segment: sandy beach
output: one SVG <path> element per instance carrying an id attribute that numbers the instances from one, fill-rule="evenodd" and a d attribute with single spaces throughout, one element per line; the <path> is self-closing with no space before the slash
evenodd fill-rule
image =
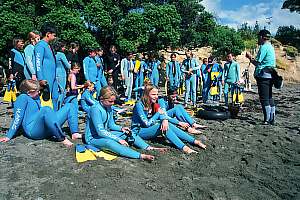
<path id="1" fill-rule="evenodd" d="M 156 157 L 153 163 L 119 157 L 113 161 L 106 161 L 100 158 L 96 160 L 78 164 L 75 159 L 75 148 L 68 149 L 57 143 L 45 140 L 41 141 L 34 141 L 20 136 L 5 144 L 0 143 L 0 199 L 27 200 L 31 199 L 35 200 L 62 199 L 66 200 L 85 199 L 95 200 L 100 199 L 178 199 L 223 200 L 257 199 L 266 200 L 288 199 L 295 200 L 300 199 L 300 84 L 286 86 L 280 91 L 275 89 L 274 94 L 277 107 L 276 126 L 263 126 L 258 94 L 246 93 L 246 101 L 237 119 L 231 119 L 224 121 L 216 121 L 196 120 L 209 127 L 203 132 L 208 138 L 208 146 L 207 150 L 196 149 L 200 154 L 186 155 L 165 143 L 159 144 L 155 143 L 156 146 L 170 147 L 170 151 L 164 154 L 153 152 Z M 1 104 L 0 109 L 0 119 L 2 134 L 9 128 L 11 117 L 6 108 L 9 104 Z M 84 119 L 80 119 L 80 130 L 84 133 Z"/>

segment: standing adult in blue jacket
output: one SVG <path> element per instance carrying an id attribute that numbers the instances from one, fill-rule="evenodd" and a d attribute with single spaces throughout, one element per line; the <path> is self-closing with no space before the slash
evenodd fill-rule
<path id="1" fill-rule="evenodd" d="M 28 38 L 29 44 L 26 46 L 24 50 L 26 62 L 28 69 L 30 73 L 29 74 L 25 68 L 24 71 L 24 72 L 26 79 L 30 79 L 37 80 L 36 76 L 35 61 L 34 51 L 34 47 L 40 40 L 40 36 L 38 32 L 32 32 L 34 31 L 30 32 L 29 31 Z M 31 77 L 30 75 L 31 73 Z"/>
<path id="2" fill-rule="evenodd" d="M 258 90 L 259 97 L 263 112 L 264 116 L 264 124 L 275 124 L 275 105 L 274 100 L 272 97 L 272 91 L 274 71 L 276 64 L 275 50 L 270 41 L 271 33 L 267 30 L 261 30 L 258 35 L 258 43 L 260 46 L 259 50 L 255 59 L 253 58 L 251 54 L 247 52 L 246 56 L 255 67 L 254 76 L 257 82 Z"/>
<path id="3" fill-rule="evenodd" d="M 30 71 L 27 72 L 27 67 L 23 50 L 24 46 L 24 41 L 23 39 L 19 37 L 15 37 L 13 40 L 13 44 L 14 48 L 10 50 L 9 65 L 9 73 L 14 75 L 16 82 L 16 86 L 19 91 L 19 86 L 22 81 L 26 79 L 25 75 L 25 71 L 28 73 L 30 73 Z"/>
<path id="4" fill-rule="evenodd" d="M 183 74 L 184 72 L 186 90 L 185 93 L 185 106 L 187 106 L 188 101 L 191 96 L 191 100 L 190 98 L 194 108 L 196 105 L 196 78 L 197 70 L 201 69 L 196 59 L 192 57 L 194 56 L 193 55 L 191 51 L 187 51 L 186 54 L 186 58 L 182 63 L 182 68 L 181 70 Z"/>
<path id="5" fill-rule="evenodd" d="M 130 129 L 127 127 L 123 127 L 115 124 L 115 122 L 113 118 L 112 107 L 116 98 L 116 92 L 110 86 L 106 86 L 101 89 L 100 99 L 99 104 L 94 104 L 90 109 L 87 120 L 85 134 L 86 143 L 94 145 L 99 148 L 109 150 L 118 154 L 125 157 L 138 159 L 149 160 L 153 160 L 154 156 L 146 154 L 142 154 L 130 148 L 128 142 L 132 142 L 134 146 L 146 150 L 165 150 L 161 148 L 154 148 L 149 145 L 136 134 L 130 134 Z"/>
<path id="6" fill-rule="evenodd" d="M 180 87 L 181 75 L 181 71 L 180 64 L 176 59 L 176 54 L 174 53 L 172 53 L 170 57 L 171 59 L 171 61 L 167 63 L 166 68 L 166 72 L 167 80 L 169 83 L 169 87 L 172 88 L 178 88 Z"/>
<path id="7" fill-rule="evenodd" d="M 173 144 L 179 149 L 186 153 L 193 153 L 197 151 L 195 151 L 183 143 L 182 140 L 184 140 L 193 145 L 196 145 L 202 148 L 206 148 L 207 147 L 198 140 L 193 137 L 180 129 L 168 121 L 171 119 L 164 110 L 160 108 L 157 102 L 158 98 L 158 89 L 153 85 L 147 85 L 144 92 L 141 100 L 137 102 L 133 110 L 132 123 L 132 129 L 133 133 L 137 134 L 142 138 L 147 140 L 156 138 L 159 135 L 163 135 Z"/>
<path id="8" fill-rule="evenodd" d="M 58 111 L 56 112 L 48 107 L 41 107 L 39 95 L 39 91 L 40 87 L 38 82 L 33 80 L 25 80 L 20 84 L 20 89 L 22 93 L 17 99 L 15 103 L 14 112 L 14 118 L 11 123 L 10 128 L 8 132 L 5 137 L 0 139 L 1 142 L 6 142 L 10 140 L 16 136 L 19 128 L 22 127 L 24 131 L 24 136 L 30 139 L 39 140 L 51 138 L 55 138 L 56 140 L 61 142 L 68 147 L 72 146 L 72 142 L 67 139 L 64 133 L 61 128 L 63 124 L 67 121 L 71 131 L 72 135 L 72 139 L 76 139 L 80 135 L 78 132 L 78 122 L 77 111 L 72 104 L 67 104 Z"/>
<path id="9" fill-rule="evenodd" d="M 40 82 L 41 86 L 45 86 L 48 83 L 49 87 L 52 97 L 53 107 L 55 111 L 59 108 L 57 106 L 59 94 L 58 91 L 58 84 L 56 80 L 56 60 L 55 55 L 49 43 L 53 41 L 56 37 L 56 30 L 55 26 L 51 24 L 46 23 L 41 27 L 42 40 L 40 40 L 37 44 L 34 49 L 35 57 L 35 61 L 37 76 L 37 78 Z"/>

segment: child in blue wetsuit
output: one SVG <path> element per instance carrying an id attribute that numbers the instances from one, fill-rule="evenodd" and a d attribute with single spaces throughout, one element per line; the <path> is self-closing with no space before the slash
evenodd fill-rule
<path id="1" fill-rule="evenodd" d="M 158 101 L 160 108 L 167 112 L 167 115 L 170 117 L 169 121 L 174 124 L 179 126 L 187 130 L 189 133 L 194 134 L 199 134 L 202 132 L 195 129 L 201 128 L 205 128 L 207 126 L 204 126 L 197 124 L 195 120 L 190 116 L 181 104 L 177 104 L 175 103 L 178 95 L 176 88 L 169 88 L 167 94 L 169 95 L 165 98 L 160 98 Z"/>
<path id="2" fill-rule="evenodd" d="M 20 127 L 22 127 L 24 131 L 24 136 L 34 140 L 38 140 L 50 138 L 55 138 L 56 140 L 61 142 L 68 147 L 72 146 L 72 142 L 67 139 L 61 128 L 63 124 L 67 121 L 71 131 L 72 135 L 72 139 L 79 138 L 80 134 L 78 132 L 78 122 L 77 111 L 72 104 L 67 104 L 58 111 L 56 112 L 48 107 L 41 107 L 39 95 L 39 82 L 32 80 L 25 80 L 20 84 L 20 89 L 22 93 L 17 99 L 15 103 L 14 112 L 14 118 L 11 123 L 10 128 L 8 132 L 5 137 L 0 139 L 1 142 L 6 142 L 10 140 L 17 135 L 17 132 Z"/>
<path id="3" fill-rule="evenodd" d="M 34 48 L 37 43 L 38 42 L 40 41 L 40 37 L 39 33 L 35 32 L 31 31 L 33 32 L 29 32 L 28 37 L 29 44 L 26 46 L 24 50 L 26 62 L 28 68 L 26 70 L 28 70 L 30 71 L 26 73 L 26 72 L 24 69 L 24 72 L 26 79 L 31 79 L 36 80 L 36 71 L 34 62 L 35 62 L 34 52 Z M 31 77 L 30 75 L 31 73 Z"/>
<path id="4" fill-rule="evenodd" d="M 132 60 L 133 56 L 133 55 L 130 51 L 128 54 L 127 52 L 127 57 L 122 59 L 121 62 L 121 71 L 122 79 L 125 83 L 126 89 L 125 94 L 126 100 L 124 101 L 127 101 L 131 99 L 133 84 L 133 77 L 134 65 Z"/>
<path id="5" fill-rule="evenodd" d="M 85 57 L 83 61 L 83 66 L 84 74 L 86 81 L 91 82 L 95 84 L 95 88 L 97 92 L 97 95 L 99 95 L 101 87 L 101 85 L 99 85 L 98 72 L 97 64 L 96 62 L 95 55 L 96 57 L 96 52 L 95 50 L 90 48 L 88 51 L 89 55 L 90 56 Z"/>
<path id="6" fill-rule="evenodd" d="M 193 59 L 193 55 L 191 51 L 187 51 L 186 54 L 186 58 L 182 63 L 182 73 L 184 73 L 186 90 L 185 93 L 185 106 L 187 106 L 188 101 L 190 97 L 190 99 L 194 108 L 196 105 L 196 80 L 197 70 L 201 69 L 200 68 L 200 67 L 197 60 L 194 57 Z"/>
<path id="7" fill-rule="evenodd" d="M 157 102 L 158 98 L 158 89 L 153 85 L 146 85 L 145 89 L 141 100 L 137 102 L 133 110 L 132 123 L 132 132 L 138 135 L 144 139 L 153 139 L 162 134 L 173 144 L 179 149 L 187 153 L 193 153 L 197 151 L 195 151 L 183 143 L 182 140 L 184 140 L 191 144 L 196 145 L 202 148 L 206 148 L 206 146 L 196 139 L 171 123 L 169 123 L 170 119 L 171 119 L 164 110 L 160 108 Z"/>
<path id="8" fill-rule="evenodd" d="M 49 86 L 52 98 L 53 106 L 54 110 L 58 110 L 58 104 L 57 106 L 59 94 L 58 91 L 58 84 L 56 78 L 56 60 L 55 55 L 52 49 L 49 44 L 51 41 L 55 40 L 56 36 L 56 30 L 55 26 L 51 24 L 46 23 L 42 26 L 41 30 L 42 36 L 43 38 L 37 44 L 34 49 L 35 59 L 35 63 L 37 75 L 37 78 L 40 82 L 41 86 L 45 86 L 47 83 Z"/>
<path id="9" fill-rule="evenodd" d="M 80 102 L 83 110 L 87 113 L 89 113 L 90 108 L 95 104 L 99 102 L 94 98 L 95 91 L 94 86 L 94 84 L 90 82 L 86 82 L 84 86 L 85 89 L 81 96 Z"/>
<path id="10" fill-rule="evenodd" d="M 97 77 L 96 88 L 100 88 L 98 90 L 100 91 L 101 88 L 108 85 L 104 72 L 104 61 L 102 55 L 103 57 L 103 49 L 101 48 L 97 48 L 96 50 L 96 54 L 95 58 L 97 69 Z M 96 95 L 99 96 L 99 94 Z"/>
<path id="11" fill-rule="evenodd" d="M 60 105 L 62 104 L 64 97 L 65 99 L 66 91 L 67 75 L 71 66 L 71 65 L 68 61 L 65 54 L 66 47 L 66 43 L 62 41 L 55 43 L 55 50 L 56 54 L 55 55 L 57 68 L 56 69 L 56 79 L 58 84 L 59 90 L 59 96 L 58 105 Z M 57 107 L 60 108 L 59 106 Z"/>
<path id="12" fill-rule="evenodd" d="M 25 72 L 29 73 L 31 72 L 26 69 L 28 68 L 25 59 L 25 55 L 23 51 L 24 45 L 24 40 L 21 38 L 17 37 L 13 39 L 13 44 L 14 48 L 10 50 L 9 67 L 9 74 L 13 74 L 13 75 L 15 78 L 16 82 L 16 86 L 19 91 L 19 86 L 22 81 L 26 79 L 25 74 Z"/>
<path id="13" fill-rule="evenodd" d="M 113 117 L 113 113 L 111 107 L 113 105 L 116 98 L 115 90 L 113 90 L 110 86 L 106 86 L 101 89 L 99 104 L 94 104 L 90 109 L 87 120 L 85 134 L 85 138 L 87 143 L 95 146 L 99 148 L 108 150 L 123 156 L 130 158 L 149 160 L 153 160 L 154 156 L 146 154 L 142 154 L 130 148 L 128 142 L 132 142 L 136 147 L 146 150 L 155 150 L 164 151 L 164 148 L 157 148 L 149 146 L 147 143 L 134 133 L 130 134 L 130 129 L 127 127 L 122 127 L 115 124 Z"/>
<path id="14" fill-rule="evenodd" d="M 203 87 L 202 91 L 202 95 L 203 103 L 206 103 L 209 98 L 210 81 L 208 70 L 208 59 L 206 58 L 203 59 L 203 65 L 202 63 L 201 67 L 200 71 L 201 69 L 202 83 Z"/>
<path id="15" fill-rule="evenodd" d="M 158 60 L 156 58 L 154 54 L 152 54 L 150 55 L 150 59 L 149 66 L 148 64 L 149 70 L 150 76 L 149 76 L 151 83 L 157 87 L 158 87 L 159 79 L 159 71 L 161 62 Z"/>
<path id="16" fill-rule="evenodd" d="M 181 71 L 180 64 L 177 60 L 176 62 L 176 55 L 177 54 L 173 53 L 171 55 L 171 61 L 167 63 L 166 68 L 166 72 L 167 80 L 169 83 L 169 87 L 172 88 L 178 88 L 180 87 L 181 75 Z"/>

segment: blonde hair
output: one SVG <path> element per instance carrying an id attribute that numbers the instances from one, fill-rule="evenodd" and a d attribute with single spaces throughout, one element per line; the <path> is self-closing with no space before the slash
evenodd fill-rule
<path id="1" fill-rule="evenodd" d="M 149 96 L 150 92 L 154 89 L 155 89 L 159 90 L 158 89 L 155 85 L 151 84 L 147 84 L 149 85 L 145 85 L 145 88 L 143 94 L 141 98 L 142 103 L 144 104 L 145 110 L 147 110 L 151 108 L 151 102 Z"/>
<path id="2" fill-rule="evenodd" d="M 115 96 L 116 98 L 117 94 L 116 91 L 110 86 L 106 86 L 102 88 L 100 92 L 100 97 L 99 95 L 100 100 L 108 99 L 112 96 Z"/>
<path id="3" fill-rule="evenodd" d="M 38 81 L 34 80 L 23 80 L 20 85 L 20 90 L 21 92 L 26 93 L 32 90 L 40 90 L 40 86 Z"/>

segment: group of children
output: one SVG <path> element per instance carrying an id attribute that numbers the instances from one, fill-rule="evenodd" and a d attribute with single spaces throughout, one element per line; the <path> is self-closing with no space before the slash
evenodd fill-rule
<path id="1" fill-rule="evenodd" d="M 165 67 L 168 90 L 166 98 L 158 98 L 158 87 L 160 80 L 161 62 L 152 54 L 138 54 L 133 58 L 133 53 L 129 53 L 121 60 L 116 51 L 116 47 L 112 46 L 105 60 L 103 56 L 104 52 L 101 48 L 88 49 L 88 56 L 83 59 L 83 72 L 85 80 L 85 84 L 78 84 L 78 76 L 81 70 L 77 53 L 79 46 L 75 43 L 71 44 L 70 50 L 66 51 L 66 43 L 57 41 L 53 50 L 49 44 L 56 39 L 56 28 L 50 24 L 45 24 L 41 30 L 42 40 L 37 32 L 29 32 L 29 42 L 23 53 L 24 42 L 20 39 L 15 39 L 9 64 L 11 81 L 20 92 L 14 106 L 14 117 L 6 137 L 0 139 L 1 142 L 6 142 L 16 136 L 19 127 L 23 128 L 25 136 L 32 139 L 39 139 L 54 138 L 67 146 L 72 146 L 72 142 L 68 140 L 61 127 L 67 120 L 73 139 L 79 139 L 83 137 L 78 131 L 78 113 L 81 107 L 87 115 L 85 134 L 85 142 L 100 148 L 109 150 L 126 157 L 153 160 L 153 155 L 142 154 L 130 148 L 128 143 L 145 150 L 154 150 L 163 151 L 167 149 L 150 146 L 145 140 L 153 139 L 163 136 L 175 147 L 187 153 L 197 152 L 182 142 L 184 141 L 204 149 L 206 145 L 189 134 L 198 134 L 202 132 L 198 129 L 205 127 L 196 123 L 186 111 L 182 105 L 178 104 L 176 99 L 178 95 L 177 90 L 184 85 L 185 89 L 184 101 L 185 107 L 190 100 L 192 105 L 196 106 L 197 100 L 196 95 L 197 87 L 202 84 L 202 96 L 205 103 L 210 97 L 212 84 L 217 84 L 219 88 L 219 93 L 222 94 L 222 86 L 224 85 L 225 104 L 228 102 L 228 92 L 233 84 L 239 83 L 239 65 L 234 61 L 231 53 L 227 56 L 228 61 L 223 68 L 218 64 L 213 62 L 212 58 L 204 59 L 201 67 L 191 51 L 186 51 L 186 57 L 181 64 L 176 59 L 176 54 L 171 54 L 171 61 L 167 63 Z M 133 109 L 131 128 L 116 125 L 112 107 L 115 101 L 121 101 L 117 92 L 120 86 L 125 88 L 124 92 L 125 102 L 131 100 L 133 91 L 137 101 Z M 51 107 L 43 106 L 44 99 L 40 97 L 40 91 L 45 92 L 45 87 L 50 91 Z M 79 99 L 79 89 L 84 89 Z"/>

